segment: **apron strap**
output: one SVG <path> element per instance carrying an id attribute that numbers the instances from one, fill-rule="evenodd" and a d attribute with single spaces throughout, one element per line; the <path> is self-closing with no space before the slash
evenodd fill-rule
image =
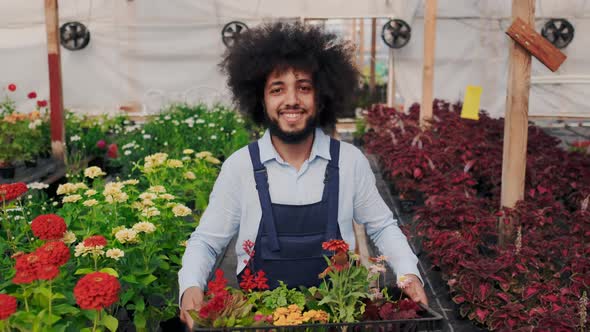
<path id="1" fill-rule="evenodd" d="M 270 241 L 270 249 L 273 251 L 280 251 L 280 248 L 277 233 L 275 225 L 270 196 L 267 171 L 265 167 L 260 160 L 260 154 L 258 142 L 256 141 L 249 144 L 248 147 L 254 171 L 254 176 L 257 190 L 262 210 L 262 218 L 261 222 L 265 232 L 269 235 Z"/>
<path id="2" fill-rule="evenodd" d="M 324 195 L 328 194 L 328 222 L 326 234 L 326 240 L 339 239 L 338 211 L 339 207 L 339 165 L 340 145 L 340 141 L 330 138 L 330 152 L 331 158 L 326 168 L 326 179 L 324 180 L 325 186 L 324 191 Z"/>

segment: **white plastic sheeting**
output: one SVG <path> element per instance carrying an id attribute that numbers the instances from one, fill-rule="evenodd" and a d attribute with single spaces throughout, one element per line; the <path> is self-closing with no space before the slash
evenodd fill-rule
<path id="1" fill-rule="evenodd" d="M 229 101 L 224 79 L 216 66 L 225 48 L 221 41 L 221 28 L 230 20 L 240 20 L 251 26 L 270 19 L 369 17 L 397 17 L 407 20 L 412 26 L 412 39 L 407 46 L 395 52 L 395 69 L 397 89 L 407 104 L 421 99 L 422 59 L 423 1 L 413 0 L 297 0 L 179 0 L 169 1 L 147 0 L 59 0 L 60 22 L 79 21 L 87 25 L 91 32 L 91 42 L 86 49 L 74 52 L 61 48 L 65 106 L 71 109 L 86 112 L 111 112 L 128 103 L 138 101 L 148 113 L 156 112 L 160 106 L 170 101 Z M 438 7 L 434 96 L 454 100 L 461 98 L 466 85 L 483 85 L 482 106 L 496 117 L 504 114 L 506 88 L 509 38 L 503 33 L 511 22 L 511 0 L 439 0 Z M 590 100 L 584 98 L 590 90 L 590 4 L 583 0 L 537 0 L 537 32 L 547 17 L 566 17 L 576 28 L 575 40 L 563 51 L 569 57 L 557 73 L 552 73 L 537 61 L 533 59 L 533 77 L 539 77 L 532 86 L 530 115 L 590 115 Z M 20 93 L 15 94 L 20 110 L 32 109 L 33 103 L 26 100 L 26 92 L 35 90 L 41 98 L 48 96 L 48 81 L 44 11 L 42 3 L 36 0 L 0 0 L 0 84 L 17 83 Z"/>

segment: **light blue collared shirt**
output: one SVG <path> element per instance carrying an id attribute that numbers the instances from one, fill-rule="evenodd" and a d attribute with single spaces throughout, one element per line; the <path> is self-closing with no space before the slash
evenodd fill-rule
<path id="1" fill-rule="evenodd" d="M 245 239 L 255 242 L 262 214 L 253 174 L 253 168 L 247 147 L 243 147 L 230 156 L 223 164 L 209 199 L 209 204 L 202 216 L 199 225 L 188 240 L 179 275 L 179 287 L 181 296 L 188 287 L 195 286 L 204 289 L 216 259 L 237 232 L 238 236 L 235 248 L 237 257 L 237 275 L 245 266 L 244 261 L 248 256 L 242 248 Z M 387 256 L 389 265 L 397 275 L 414 274 L 421 277 L 417 267 L 418 260 L 409 246 L 406 238 L 398 226 L 389 207 L 385 204 L 376 187 L 374 174 L 367 159 L 357 147 L 341 141 L 339 168 L 340 176 L 338 221 L 342 237 L 350 246 L 353 251 L 356 245 L 352 221 L 365 225 L 367 233 L 383 255 Z M 313 204 L 320 201 L 322 197 L 325 168 L 330 158 L 330 137 L 317 127 L 309 159 L 297 170 L 282 159 L 272 144 L 268 129 L 259 141 L 260 159 L 267 169 L 270 195 L 273 203 L 295 205 Z"/>

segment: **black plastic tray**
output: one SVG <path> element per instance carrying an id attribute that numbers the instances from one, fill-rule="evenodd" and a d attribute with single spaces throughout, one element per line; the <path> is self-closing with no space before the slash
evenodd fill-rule
<path id="1" fill-rule="evenodd" d="M 249 331 L 292 331 L 296 332 L 303 331 L 323 332 L 342 331 L 347 332 L 368 331 L 391 332 L 399 332 L 438 331 L 442 330 L 443 317 L 438 313 L 426 306 L 420 305 L 425 311 L 421 313 L 423 317 L 408 320 L 372 321 L 366 321 L 351 323 L 308 324 L 292 326 L 247 327 L 217 328 L 195 327 L 192 331 L 221 331 L 226 332 Z"/>

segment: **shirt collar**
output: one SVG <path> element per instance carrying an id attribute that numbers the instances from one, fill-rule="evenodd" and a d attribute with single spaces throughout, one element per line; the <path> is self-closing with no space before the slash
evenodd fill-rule
<path id="1" fill-rule="evenodd" d="M 321 128 L 315 128 L 315 136 L 309 159 L 310 162 L 319 156 L 327 160 L 331 160 L 330 151 L 330 137 L 325 134 Z M 276 150 L 272 143 L 269 130 L 267 129 L 262 137 L 258 141 L 260 153 L 260 159 L 263 164 L 267 161 L 274 159 L 280 162 L 284 162 Z"/>

